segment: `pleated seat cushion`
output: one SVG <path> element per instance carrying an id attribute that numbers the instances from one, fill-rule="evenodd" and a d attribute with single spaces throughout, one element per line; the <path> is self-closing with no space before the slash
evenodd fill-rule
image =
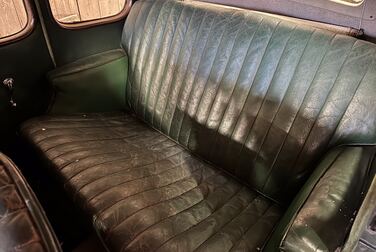
<path id="1" fill-rule="evenodd" d="M 254 251 L 262 248 L 282 214 L 282 210 L 275 203 L 238 182 L 227 174 L 192 155 L 167 137 L 152 129 L 128 114 L 96 114 L 89 115 L 42 117 L 25 123 L 22 130 L 28 138 L 49 161 L 64 182 L 66 187 L 81 206 L 93 217 L 94 225 L 111 251 L 150 251 L 158 249 L 162 251 L 228 251 L 232 250 L 247 251 Z"/>

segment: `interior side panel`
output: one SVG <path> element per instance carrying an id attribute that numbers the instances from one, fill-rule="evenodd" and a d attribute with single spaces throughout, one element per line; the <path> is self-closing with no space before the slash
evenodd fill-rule
<path id="1" fill-rule="evenodd" d="M 49 55 L 48 50 L 43 35 L 42 28 L 34 11 L 34 16 L 36 24 L 32 34 L 26 38 L 10 44 L 0 46 L 0 57 L 1 61 L 0 66 L 0 114 L 1 118 L 0 125 L 0 147 L 6 146 L 15 135 L 15 131 L 20 122 L 26 119 L 43 113 L 46 109 L 49 98 L 50 90 L 45 77 L 45 73 L 53 68 L 53 64 Z M 11 98 L 10 93 L 2 83 L 5 78 L 14 78 L 14 101 L 18 104 L 14 108 L 10 103 Z"/>
<path id="2" fill-rule="evenodd" d="M 120 48 L 120 41 L 122 29 L 125 20 L 122 20 L 112 23 L 90 27 L 91 28 L 69 29 L 63 28 L 54 20 L 49 4 L 48 0 L 38 0 L 45 20 L 46 28 L 50 38 L 50 42 L 53 50 L 57 66 L 65 65 L 78 59 L 109 50 Z"/>
<path id="3" fill-rule="evenodd" d="M 43 114 L 47 109 L 51 99 L 52 91 L 51 85 L 46 81 L 46 73 L 54 69 L 53 61 L 49 53 L 42 27 L 36 7 L 33 1 L 29 1 L 32 3 L 32 10 L 35 22 L 35 26 L 33 32 L 27 37 L 18 41 L 4 45 L 0 45 L 0 58 L 3 59 L 0 64 L 0 115 L 2 119 L 0 123 L 0 148 L 2 149 L 9 144 L 14 137 L 19 124 L 27 119 L 37 115 Z M 39 3 L 54 58 L 57 66 L 65 65 L 84 57 L 114 49 L 120 48 L 120 40 L 124 19 L 113 23 L 91 27 L 73 30 L 62 28 L 54 19 L 50 10 L 48 0 L 37 0 Z M 13 107 L 10 102 L 11 96 L 10 92 L 2 83 L 5 78 L 13 78 L 15 82 L 14 85 L 13 97 L 18 106 Z"/>

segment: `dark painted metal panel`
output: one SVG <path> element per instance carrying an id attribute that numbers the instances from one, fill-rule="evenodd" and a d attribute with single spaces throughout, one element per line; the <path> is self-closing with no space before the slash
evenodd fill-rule
<path id="1" fill-rule="evenodd" d="M 36 22 L 35 29 L 30 36 L 22 40 L 6 45 L 0 46 L 0 113 L 0 147 L 4 147 L 13 139 L 17 127 L 20 122 L 35 115 L 41 114 L 46 110 L 50 91 L 45 77 L 45 73 L 53 68 L 53 65 L 45 42 L 40 24 Z M 4 78 L 13 77 L 15 81 L 14 97 L 17 107 L 12 107 L 10 103 L 10 98 L 8 90 L 2 84 Z"/>

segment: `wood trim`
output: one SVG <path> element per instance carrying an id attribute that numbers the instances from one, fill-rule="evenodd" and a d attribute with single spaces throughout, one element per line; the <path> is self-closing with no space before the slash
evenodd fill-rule
<path id="1" fill-rule="evenodd" d="M 115 22 L 121 20 L 129 14 L 133 1 L 131 0 L 126 0 L 123 10 L 118 14 L 116 15 L 104 18 L 100 18 L 88 21 L 85 21 L 73 23 L 64 23 L 59 21 L 54 17 L 55 22 L 61 27 L 65 29 L 75 30 L 79 29 L 88 28 L 95 26 L 102 25 Z M 52 10 L 50 5 L 49 4 L 50 11 L 52 16 L 53 16 Z"/>
<path id="2" fill-rule="evenodd" d="M 27 17 L 27 22 L 24 28 L 20 31 L 14 34 L 1 38 L 0 39 L 0 46 L 1 46 L 15 42 L 23 39 L 31 34 L 31 33 L 34 29 L 35 25 L 35 21 L 31 5 L 30 0 L 23 0 Z"/>

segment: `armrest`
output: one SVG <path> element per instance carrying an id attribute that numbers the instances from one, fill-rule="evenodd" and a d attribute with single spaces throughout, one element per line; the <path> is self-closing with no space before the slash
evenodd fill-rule
<path id="1" fill-rule="evenodd" d="M 51 102 L 49 112 L 55 114 L 85 113 L 94 112 L 107 112 L 125 109 L 125 94 L 128 66 L 128 60 L 124 50 L 117 49 L 90 56 L 58 68 L 50 72 L 47 76 L 50 83 L 54 89 L 54 96 Z"/>
<path id="2" fill-rule="evenodd" d="M 376 164 L 375 158 L 376 146 L 341 146 L 330 152 L 322 161 L 288 209 L 285 215 L 276 230 L 267 248 L 274 251 L 277 248 L 282 251 L 334 251 L 338 248 L 342 248 L 345 243 L 355 217 L 374 176 L 375 176 Z"/>

